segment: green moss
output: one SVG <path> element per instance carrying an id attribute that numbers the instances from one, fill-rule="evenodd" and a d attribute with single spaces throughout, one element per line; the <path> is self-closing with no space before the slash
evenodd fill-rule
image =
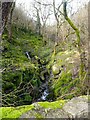
<path id="1" fill-rule="evenodd" d="M 4 107 L 0 108 L 0 111 L 2 111 L 2 118 L 18 118 L 24 113 L 34 108 L 34 106 L 32 105 L 24 105 L 26 106 L 13 107 Z"/>
<path id="2" fill-rule="evenodd" d="M 40 120 L 41 117 L 41 120 L 43 120 L 43 116 L 40 114 L 38 113 L 35 115 L 37 119 L 35 120 Z"/>
<path id="3" fill-rule="evenodd" d="M 0 108 L 0 111 L 2 111 L 2 118 L 18 118 L 24 113 L 28 111 L 33 109 L 34 107 L 34 105 L 24 105 L 26 106 L 12 107 L 4 107 Z M 59 101 L 51 102 L 38 102 L 39 105 L 44 108 L 49 108 L 53 109 L 62 108 L 66 102 L 66 100 L 57 100 Z M 43 118 L 43 116 L 37 113 L 36 116 L 36 118 Z"/>
<path id="4" fill-rule="evenodd" d="M 41 107 L 54 109 L 61 108 L 63 107 L 66 102 L 65 100 L 57 100 L 59 101 L 51 102 L 38 102 L 38 103 Z"/>
<path id="5" fill-rule="evenodd" d="M 74 69 L 78 66 L 79 66 L 80 61 L 79 60 L 79 53 L 78 51 L 74 49 L 75 50 L 70 50 L 72 51 L 68 50 L 59 52 L 55 55 L 53 59 L 52 58 L 48 65 L 48 66 L 52 65 L 50 66 L 56 66 L 55 70 L 56 74 L 60 71 L 59 70 L 62 72 L 58 75 L 55 75 L 53 71 L 53 70 L 52 68 L 52 72 L 54 76 L 55 77 L 51 79 L 51 83 L 52 81 L 51 85 L 54 92 L 54 95 L 56 98 L 64 95 L 66 99 L 68 98 L 72 98 L 73 96 L 74 95 L 65 96 L 65 94 L 68 94 L 75 91 L 76 92 L 78 93 L 76 89 L 73 88 L 78 87 L 79 83 L 78 72 L 77 75 L 75 77 L 77 78 L 73 79 L 73 77 Z M 52 63 L 50 62 L 53 61 Z"/>
<path id="6" fill-rule="evenodd" d="M 51 55 L 51 57 L 49 58 L 51 58 L 47 66 L 48 70 L 49 69 L 54 65 L 56 64 L 59 68 L 63 65 L 68 69 L 66 70 L 71 70 L 73 68 L 73 64 L 71 63 L 75 63 L 78 64 L 76 62 L 78 61 L 74 60 L 75 58 L 79 59 L 79 54 L 77 50 L 75 49 L 72 50 L 60 51 L 55 55 Z M 51 54 L 52 54 L 52 53 L 51 52 Z"/>

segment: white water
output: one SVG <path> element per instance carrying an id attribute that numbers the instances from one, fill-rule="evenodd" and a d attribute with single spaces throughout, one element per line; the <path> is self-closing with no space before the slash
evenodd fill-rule
<path id="1" fill-rule="evenodd" d="M 41 100 L 46 100 L 46 99 L 48 95 L 49 94 L 48 89 L 45 89 L 41 97 Z"/>
<path id="2" fill-rule="evenodd" d="M 27 57 L 30 61 L 31 59 L 31 58 L 28 52 L 26 52 Z"/>

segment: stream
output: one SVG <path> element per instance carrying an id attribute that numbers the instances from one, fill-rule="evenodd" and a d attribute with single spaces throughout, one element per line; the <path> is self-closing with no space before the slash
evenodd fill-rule
<path id="1" fill-rule="evenodd" d="M 41 94 L 39 98 L 38 97 L 37 101 L 46 101 L 47 99 L 48 94 L 49 96 L 49 89 L 48 82 L 49 78 L 47 74 L 44 81 L 44 84 L 43 82 L 39 90 Z M 25 53 L 28 59 L 31 60 L 31 58 L 29 52 L 26 51 Z M 43 65 L 42 68 L 45 68 Z"/>
<path id="2" fill-rule="evenodd" d="M 41 99 L 41 100 L 45 101 L 46 100 L 48 95 L 49 95 L 49 92 L 47 88 L 46 88 L 42 94 Z"/>
<path id="3" fill-rule="evenodd" d="M 41 93 L 42 93 L 39 99 L 37 100 L 40 101 L 46 101 L 47 99 L 48 94 L 49 96 L 49 92 L 48 81 L 46 79 L 46 81 L 43 85 L 42 83 L 41 89 Z"/>
<path id="4" fill-rule="evenodd" d="M 29 54 L 30 53 L 26 51 L 25 53 L 28 59 L 31 60 L 31 58 Z"/>

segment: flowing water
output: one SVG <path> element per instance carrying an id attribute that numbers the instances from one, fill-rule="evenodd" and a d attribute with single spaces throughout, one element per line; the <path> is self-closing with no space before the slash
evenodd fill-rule
<path id="1" fill-rule="evenodd" d="M 46 84 L 44 91 L 43 91 L 40 99 L 43 101 L 47 100 L 47 97 L 49 94 L 48 84 L 46 80 L 45 86 Z"/>
<path id="2" fill-rule="evenodd" d="M 40 88 L 41 94 L 37 101 L 46 101 L 47 99 L 47 97 L 49 94 L 48 81 L 46 81 L 46 82 L 42 84 Z"/>
<path id="3" fill-rule="evenodd" d="M 31 60 L 31 58 L 28 51 L 27 53 L 26 51 L 26 55 L 29 60 Z"/>
<path id="4" fill-rule="evenodd" d="M 47 97 L 49 94 L 48 82 L 48 78 L 47 76 L 45 82 L 46 80 L 46 82 L 42 84 L 41 89 L 40 87 L 41 91 L 41 95 L 39 99 L 38 97 L 38 101 L 46 101 L 47 99 Z M 31 56 L 30 58 L 29 52 L 25 52 L 28 59 L 31 60 Z"/>

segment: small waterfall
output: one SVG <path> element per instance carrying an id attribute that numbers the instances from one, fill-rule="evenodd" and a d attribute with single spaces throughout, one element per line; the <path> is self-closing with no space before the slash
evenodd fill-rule
<path id="1" fill-rule="evenodd" d="M 40 92 L 42 93 L 39 99 L 37 100 L 40 101 L 46 101 L 47 99 L 47 97 L 49 94 L 48 81 L 45 82 L 47 83 L 44 83 L 41 87 L 42 91 Z"/>
<path id="2" fill-rule="evenodd" d="M 27 53 L 26 51 L 26 55 L 29 60 L 31 60 L 31 58 L 28 51 Z"/>
<path id="3" fill-rule="evenodd" d="M 47 97 L 49 94 L 48 88 L 46 88 L 43 93 L 41 97 L 41 100 L 45 101 L 47 98 Z"/>

